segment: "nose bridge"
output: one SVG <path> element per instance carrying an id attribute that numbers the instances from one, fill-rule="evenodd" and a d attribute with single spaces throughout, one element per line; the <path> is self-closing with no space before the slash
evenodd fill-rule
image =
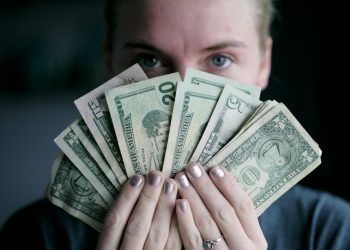
<path id="1" fill-rule="evenodd" d="M 179 72 L 180 76 L 183 81 L 186 73 L 187 68 L 199 68 L 193 63 L 189 61 L 191 60 L 186 59 L 182 59 L 184 60 L 179 60 L 175 65 L 175 71 L 178 72 Z"/>

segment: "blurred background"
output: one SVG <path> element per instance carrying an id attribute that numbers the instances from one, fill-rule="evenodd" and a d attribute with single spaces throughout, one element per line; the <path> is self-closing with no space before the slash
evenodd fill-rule
<path id="1" fill-rule="evenodd" d="M 50 177 L 52 163 L 58 151 L 53 139 L 79 115 L 73 103 L 74 100 L 107 80 L 102 50 L 102 45 L 105 33 L 103 13 L 104 1 L 98 0 L 28 0 L 24 2 L 18 1 L 2 1 L 0 9 L 0 131 L 0 228 L 11 213 L 42 197 Z M 315 1 L 287 0 L 275 1 L 278 12 L 273 27 L 274 47 L 270 85 L 262 94 L 262 100 L 275 99 L 287 106 L 322 149 L 322 165 L 303 180 L 301 184 L 330 192 L 349 200 L 346 158 L 346 147 L 341 146 L 347 136 L 344 132 L 347 128 L 342 116 L 335 115 L 345 107 L 343 99 L 339 98 L 344 91 L 341 76 L 343 72 L 338 63 L 337 45 L 341 47 L 341 39 L 331 39 L 337 37 L 332 25 L 317 8 L 322 4 Z"/>

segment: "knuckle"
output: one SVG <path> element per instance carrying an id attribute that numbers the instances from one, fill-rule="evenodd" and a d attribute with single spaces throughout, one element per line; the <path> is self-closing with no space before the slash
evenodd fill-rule
<path id="1" fill-rule="evenodd" d="M 130 219 L 127 226 L 125 231 L 125 235 L 133 237 L 140 237 L 144 235 L 148 230 L 146 225 L 142 220 L 134 218 L 130 218 Z"/>
<path id="2" fill-rule="evenodd" d="M 261 249 L 267 249 L 268 248 L 268 244 L 265 238 L 263 237 L 257 244 L 258 247 L 256 248 Z"/>
<path id="3" fill-rule="evenodd" d="M 246 248 L 247 250 L 250 249 L 255 249 L 264 250 L 268 249 L 268 244 L 266 240 L 264 239 L 265 240 L 261 241 L 250 244 L 250 247 Z"/>
<path id="4" fill-rule="evenodd" d="M 156 192 L 144 192 L 142 193 L 141 193 L 140 197 L 140 201 L 144 203 L 152 203 L 156 201 L 157 201 L 158 197 L 156 194 Z"/>
<path id="5" fill-rule="evenodd" d="M 201 192 L 201 190 L 205 191 L 209 189 L 210 188 L 212 188 L 212 183 L 210 181 L 206 180 L 207 181 L 200 182 L 196 185 L 196 189 L 200 190 Z"/>
<path id="6" fill-rule="evenodd" d="M 223 181 L 219 182 L 219 184 L 221 187 L 225 192 L 229 192 L 229 193 L 238 188 L 241 188 L 238 183 L 232 175 L 230 175 L 229 178 L 224 179 Z"/>
<path id="7" fill-rule="evenodd" d="M 264 239 L 261 244 L 262 244 L 262 249 L 268 249 L 268 244 L 266 240 L 267 239 Z"/>
<path id="8" fill-rule="evenodd" d="M 201 232 L 210 232 L 215 225 L 214 220 L 207 216 L 202 216 L 199 221 L 198 224 L 198 230 Z"/>
<path id="9" fill-rule="evenodd" d="M 242 247 L 240 247 L 244 250 L 261 250 L 256 244 L 251 241 L 247 242 L 244 242 Z"/>
<path id="10" fill-rule="evenodd" d="M 220 208 L 217 212 L 217 214 L 216 218 L 218 219 L 218 222 L 223 223 L 227 223 L 232 217 L 232 209 L 228 209 L 225 207 Z"/>
<path id="11" fill-rule="evenodd" d="M 189 249 L 199 249 L 199 246 L 203 245 L 202 244 L 202 239 L 200 235 L 196 234 L 194 236 L 188 239 L 187 245 Z"/>
<path id="12" fill-rule="evenodd" d="M 165 247 L 164 246 L 164 250 L 172 250 L 181 249 L 182 245 L 180 240 L 170 239 L 168 239 L 168 240 Z"/>
<path id="13" fill-rule="evenodd" d="M 129 204 L 134 201 L 136 200 L 136 199 L 140 194 L 139 190 L 134 188 L 124 187 L 119 194 L 119 196 L 117 198 L 117 202 L 123 204 Z"/>
<path id="14" fill-rule="evenodd" d="M 120 199 L 123 199 L 124 201 L 128 201 L 135 197 L 136 190 L 129 189 L 131 190 L 122 190 L 122 192 L 120 196 Z"/>
<path id="15" fill-rule="evenodd" d="M 255 209 L 252 201 L 248 198 L 242 200 L 236 204 L 235 209 L 236 213 L 238 213 L 244 215 L 248 215 L 252 213 L 255 213 Z"/>
<path id="16" fill-rule="evenodd" d="M 157 228 L 151 228 L 150 232 L 149 230 L 148 238 L 151 242 L 157 245 L 163 245 L 165 241 L 168 236 L 165 230 L 155 229 Z"/>
<path id="17" fill-rule="evenodd" d="M 118 213 L 116 213 L 110 212 L 106 217 L 105 219 L 104 226 L 106 230 L 117 230 L 122 227 L 123 223 L 123 219 L 121 215 Z"/>

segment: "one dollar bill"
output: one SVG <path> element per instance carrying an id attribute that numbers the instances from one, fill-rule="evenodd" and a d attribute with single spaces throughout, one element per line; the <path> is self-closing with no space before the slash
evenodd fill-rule
<path id="1" fill-rule="evenodd" d="M 259 215 L 279 197 L 318 166 L 321 162 L 321 151 L 316 144 L 290 112 L 283 104 L 278 104 L 264 115 L 236 139 L 231 140 L 226 146 L 204 166 L 209 167 L 220 165 L 226 168 L 235 178 L 252 199 L 258 215 Z"/>
<path id="2" fill-rule="evenodd" d="M 70 125 L 71 128 L 89 154 L 95 161 L 99 166 L 106 176 L 111 183 L 111 184 L 115 186 L 116 189 L 120 190 L 121 186 L 121 185 L 118 180 L 111 168 L 106 161 L 100 149 L 96 143 L 94 139 L 85 122 L 81 119 L 82 118 L 78 119 Z"/>
<path id="3" fill-rule="evenodd" d="M 54 141 L 64 153 L 73 163 L 86 178 L 94 187 L 108 204 L 112 204 L 116 197 L 118 192 L 114 185 L 110 182 L 104 172 L 100 168 L 98 164 L 88 152 L 78 138 L 72 129 L 68 127 L 57 136 Z"/>
<path id="4" fill-rule="evenodd" d="M 102 231 L 105 218 L 109 207 L 96 190 L 84 176 L 67 157 L 61 151 L 53 164 L 52 169 L 51 181 L 50 182 L 47 189 L 46 194 L 48 198 L 52 203 L 61 208 L 71 215 L 77 218 L 91 226 L 97 230 Z"/>

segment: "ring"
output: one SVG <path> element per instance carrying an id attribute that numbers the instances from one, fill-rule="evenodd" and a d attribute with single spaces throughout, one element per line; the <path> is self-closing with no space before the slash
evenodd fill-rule
<path id="1" fill-rule="evenodd" d="M 204 249 L 211 249 L 219 242 L 223 239 L 223 238 L 222 234 L 218 239 L 212 240 L 207 240 L 203 241 L 203 245 Z"/>

